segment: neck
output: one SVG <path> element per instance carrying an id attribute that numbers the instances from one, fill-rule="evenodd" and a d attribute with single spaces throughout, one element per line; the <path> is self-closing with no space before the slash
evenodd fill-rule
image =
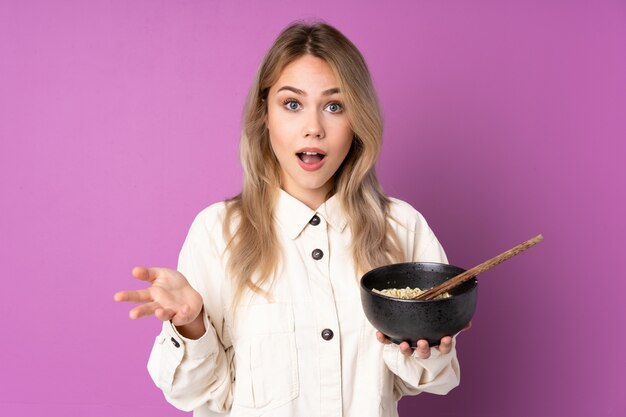
<path id="1" fill-rule="evenodd" d="M 283 190 L 306 205 L 313 210 L 317 209 L 327 200 L 328 190 L 307 190 L 307 192 L 293 192 L 293 190 Z"/>
<path id="2" fill-rule="evenodd" d="M 290 195 L 306 205 L 313 210 L 315 210 L 321 206 L 327 199 L 334 186 L 334 179 L 332 178 L 322 185 L 317 188 L 310 188 L 305 186 L 301 186 L 283 174 L 281 181 L 281 188 Z"/>

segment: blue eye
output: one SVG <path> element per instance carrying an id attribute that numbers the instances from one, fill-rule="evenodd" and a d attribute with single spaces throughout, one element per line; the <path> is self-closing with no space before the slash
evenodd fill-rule
<path id="1" fill-rule="evenodd" d="M 342 105 L 339 103 L 330 103 L 327 107 L 328 110 L 332 113 L 338 113 L 342 111 L 343 109 Z"/>
<path id="2" fill-rule="evenodd" d="M 298 101 L 291 99 L 289 99 L 285 101 L 284 100 L 283 105 L 289 110 L 293 111 L 298 110 L 299 106 L 300 105 Z"/>

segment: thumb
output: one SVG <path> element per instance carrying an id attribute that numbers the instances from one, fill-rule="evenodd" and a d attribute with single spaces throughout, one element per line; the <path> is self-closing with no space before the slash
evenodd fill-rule
<path id="1" fill-rule="evenodd" d="M 188 304 L 184 304 L 176 314 L 174 318 L 176 322 L 185 323 L 189 323 L 193 321 L 196 317 L 193 316 L 193 312 L 191 306 Z"/>

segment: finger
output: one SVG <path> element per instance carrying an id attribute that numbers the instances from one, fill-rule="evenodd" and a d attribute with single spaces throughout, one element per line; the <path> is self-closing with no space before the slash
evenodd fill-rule
<path id="1" fill-rule="evenodd" d="M 413 350 L 409 344 L 405 341 L 405 342 L 400 343 L 399 348 L 402 354 L 406 356 L 410 356 L 413 354 Z"/>
<path id="2" fill-rule="evenodd" d="M 177 322 L 185 322 L 185 323 L 193 321 L 192 319 L 196 317 L 191 317 L 191 308 L 188 304 L 184 304 L 180 309 L 179 311 L 173 314 L 172 315 L 169 319 L 170 320 L 174 320 Z"/>
<path id="3" fill-rule="evenodd" d="M 446 354 L 450 352 L 452 347 L 452 339 L 450 336 L 446 336 L 441 339 L 440 344 L 438 347 L 438 349 L 442 354 Z"/>
<path id="4" fill-rule="evenodd" d="M 157 279 L 161 271 L 161 268 L 149 268 L 138 266 L 133 268 L 132 273 L 133 276 L 138 279 L 149 282 L 153 282 L 156 278 Z"/>
<path id="5" fill-rule="evenodd" d="M 143 317 L 155 314 L 156 310 L 161 308 L 160 304 L 156 302 L 152 302 L 143 304 L 132 309 L 129 313 L 129 317 L 134 320 Z"/>
<path id="6" fill-rule="evenodd" d="M 379 342 L 385 344 L 390 344 L 391 342 L 382 332 L 378 331 L 376 333 L 376 337 Z"/>
<path id="7" fill-rule="evenodd" d="M 430 356 L 430 349 L 428 341 L 423 339 L 421 339 L 417 342 L 417 346 L 416 351 L 418 356 L 422 359 L 428 359 Z"/>
<path id="8" fill-rule="evenodd" d="M 155 316 L 162 321 L 166 321 L 170 320 L 175 316 L 175 312 L 173 310 L 162 308 L 157 308 L 154 313 Z"/>
<path id="9" fill-rule="evenodd" d="M 141 290 L 137 290 L 121 291 L 115 294 L 114 295 L 114 300 L 120 302 L 147 302 L 154 301 L 150 293 L 146 288 Z"/>

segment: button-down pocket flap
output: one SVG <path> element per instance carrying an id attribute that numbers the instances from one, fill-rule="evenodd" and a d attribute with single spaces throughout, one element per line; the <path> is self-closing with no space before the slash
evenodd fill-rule
<path id="1" fill-rule="evenodd" d="M 246 306 L 240 306 L 235 310 L 234 321 L 233 335 L 237 338 L 276 333 L 293 332 L 294 328 L 292 305 L 288 303 L 272 303 L 270 304 L 254 304 Z"/>

